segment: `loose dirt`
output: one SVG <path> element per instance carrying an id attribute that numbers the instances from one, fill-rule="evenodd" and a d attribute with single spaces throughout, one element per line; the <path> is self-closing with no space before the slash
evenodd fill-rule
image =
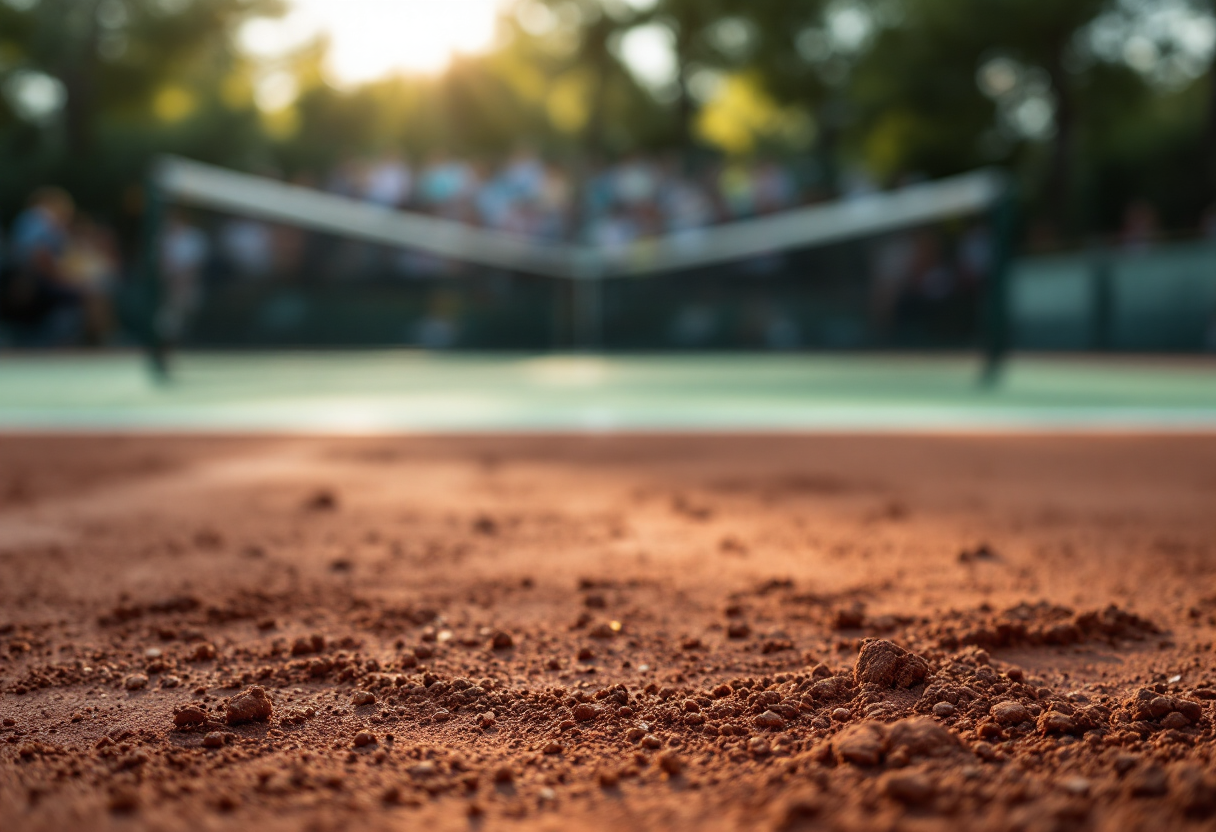
<path id="1" fill-rule="evenodd" d="M 359 438 L 355 439 L 0 438 L 0 816 L 4 830 L 379 829 L 1141 830 L 1216 829 L 1216 437 L 712 437 Z"/>

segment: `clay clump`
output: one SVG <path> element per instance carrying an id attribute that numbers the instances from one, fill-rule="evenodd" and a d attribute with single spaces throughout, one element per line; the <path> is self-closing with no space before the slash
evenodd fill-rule
<path id="1" fill-rule="evenodd" d="M 263 686 L 253 686 L 230 700 L 226 707 L 226 722 L 230 725 L 235 725 L 252 722 L 264 722 L 269 720 L 273 713 L 273 705 Z"/>
<path id="2" fill-rule="evenodd" d="M 922 657 L 912 653 L 887 640 L 879 639 L 867 639 L 863 644 L 854 669 L 854 681 L 859 686 L 870 685 L 882 688 L 910 688 L 922 682 L 929 673 L 929 663 Z"/>

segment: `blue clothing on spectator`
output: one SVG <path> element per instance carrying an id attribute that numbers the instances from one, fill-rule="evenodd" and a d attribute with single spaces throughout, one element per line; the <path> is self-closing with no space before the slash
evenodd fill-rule
<path id="1" fill-rule="evenodd" d="M 62 256 L 68 246 L 68 233 L 45 211 L 38 208 L 30 208 L 19 215 L 13 226 L 10 240 L 12 264 L 19 269 L 25 269 L 36 266 L 35 257 L 40 252 L 44 252 L 54 257 Z"/>
<path id="2" fill-rule="evenodd" d="M 69 246 L 69 233 L 47 209 L 32 207 L 20 214 L 11 228 L 4 279 L 0 285 L 0 312 L 14 327 L 16 343 L 21 346 L 42 347 L 73 343 L 81 330 L 82 300 L 78 289 L 60 283 L 58 279 L 58 262 Z"/>

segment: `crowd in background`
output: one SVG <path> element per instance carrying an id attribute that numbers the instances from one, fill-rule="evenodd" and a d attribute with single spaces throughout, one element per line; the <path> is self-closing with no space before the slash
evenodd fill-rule
<path id="1" fill-rule="evenodd" d="M 385 206 L 418 211 L 540 241 L 576 240 L 606 246 L 623 245 L 645 237 L 706 227 L 716 223 L 764 215 L 788 209 L 814 198 L 790 166 L 770 161 L 714 164 L 696 173 L 687 172 L 680 157 L 655 158 L 637 154 L 615 164 L 594 166 L 585 176 L 575 177 L 566 169 L 546 162 L 533 152 L 521 151 L 499 166 L 491 167 L 449 157 L 434 158 L 415 168 L 394 154 L 343 164 L 321 183 L 327 191 Z"/>
<path id="2" fill-rule="evenodd" d="M 495 168 L 445 156 L 414 166 L 395 153 L 350 161 L 321 177 L 296 179 L 298 184 L 391 209 L 418 212 L 546 243 L 575 241 L 610 249 L 658 235 L 691 232 L 718 224 L 774 214 L 824 199 L 792 166 L 764 160 L 748 163 L 720 162 L 690 173 L 679 157 L 634 156 L 578 174 L 524 150 Z M 116 332 L 111 300 L 125 273 L 112 232 L 76 210 L 68 193 L 50 187 L 36 192 L 0 243 L 0 340 L 31 346 L 101 344 Z M 346 276 L 375 274 L 403 277 L 458 273 L 462 266 L 410 252 L 389 252 L 362 244 L 335 242 L 319 246 L 312 234 L 235 215 L 204 223 L 177 212 L 166 218 L 159 250 L 162 289 L 160 331 L 172 340 L 181 336 L 209 278 L 230 280 L 281 278 L 296 280 L 309 272 Z M 961 292 L 974 291 L 990 262 L 992 241 L 982 224 L 959 235 L 954 251 L 946 251 L 933 233 L 891 234 L 871 251 L 869 280 L 873 323 L 882 328 L 904 309 L 944 302 Z M 1129 253 L 1151 247 L 1160 237 L 1155 214 L 1147 202 L 1129 205 L 1119 245 Z M 864 176 L 850 176 L 836 198 L 857 197 L 877 190 Z M 1212 211 L 1203 232 L 1216 239 L 1216 211 Z"/>
<path id="3" fill-rule="evenodd" d="M 42 188 L 33 194 L 25 210 L 17 216 L 6 239 L 0 234 L 0 326 L 12 332 L 11 339 L 19 346 L 35 347 L 100 345 L 106 343 L 115 331 L 111 300 L 123 273 L 116 237 L 107 226 L 78 211 L 70 194 L 56 188 Z"/>

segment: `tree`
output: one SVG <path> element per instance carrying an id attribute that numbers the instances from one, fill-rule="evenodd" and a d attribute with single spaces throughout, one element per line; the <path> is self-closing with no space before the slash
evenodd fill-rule
<path id="1" fill-rule="evenodd" d="M 884 132 L 892 166 L 927 162 L 936 173 L 948 165 L 969 166 L 985 161 L 982 156 L 1011 152 L 1020 142 L 1040 143 L 1048 150 L 1040 179 L 1042 202 L 1057 230 L 1076 231 L 1076 161 L 1084 106 L 1103 77 L 1097 64 L 1078 60 L 1079 35 L 1110 7 L 1112 0 L 1073 0 L 1063 3 L 1040 0 L 991 0 L 982 4 L 958 0 L 901 0 L 898 26 L 885 27 L 864 58 L 852 93 L 865 115 L 861 126 L 873 148 L 880 147 Z"/>
<path id="2" fill-rule="evenodd" d="M 121 181 L 139 177 L 152 147 L 126 144 L 118 156 L 113 152 L 114 136 L 122 133 L 129 139 L 136 124 L 141 135 L 177 130 L 184 116 L 204 111 L 203 103 L 218 100 L 225 76 L 241 67 L 232 41 L 239 26 L 251 17 L 276 14 L 284 8 L 281 0 L 39 0 L 25 7 L 0 3 L 0 55 L 15 57 L 0 67 L 0 76 L 55 80 L 64 95 L 59 110 L 36 124 L 10 124 L 0 137 L 0 147 L 24 159 L 16 180 L 0 183 L 0 211 L 39 181 L 60 180 L 87 198 L 113 199 Z M 210 125 L 220 124 L 224 117 L 217 106 L 208 115 Z M 42 136 L 32 144 L 21 137 L 37 130 Z M 138 151 L 140 159 L 130 158 L 129 151 Z"/>

